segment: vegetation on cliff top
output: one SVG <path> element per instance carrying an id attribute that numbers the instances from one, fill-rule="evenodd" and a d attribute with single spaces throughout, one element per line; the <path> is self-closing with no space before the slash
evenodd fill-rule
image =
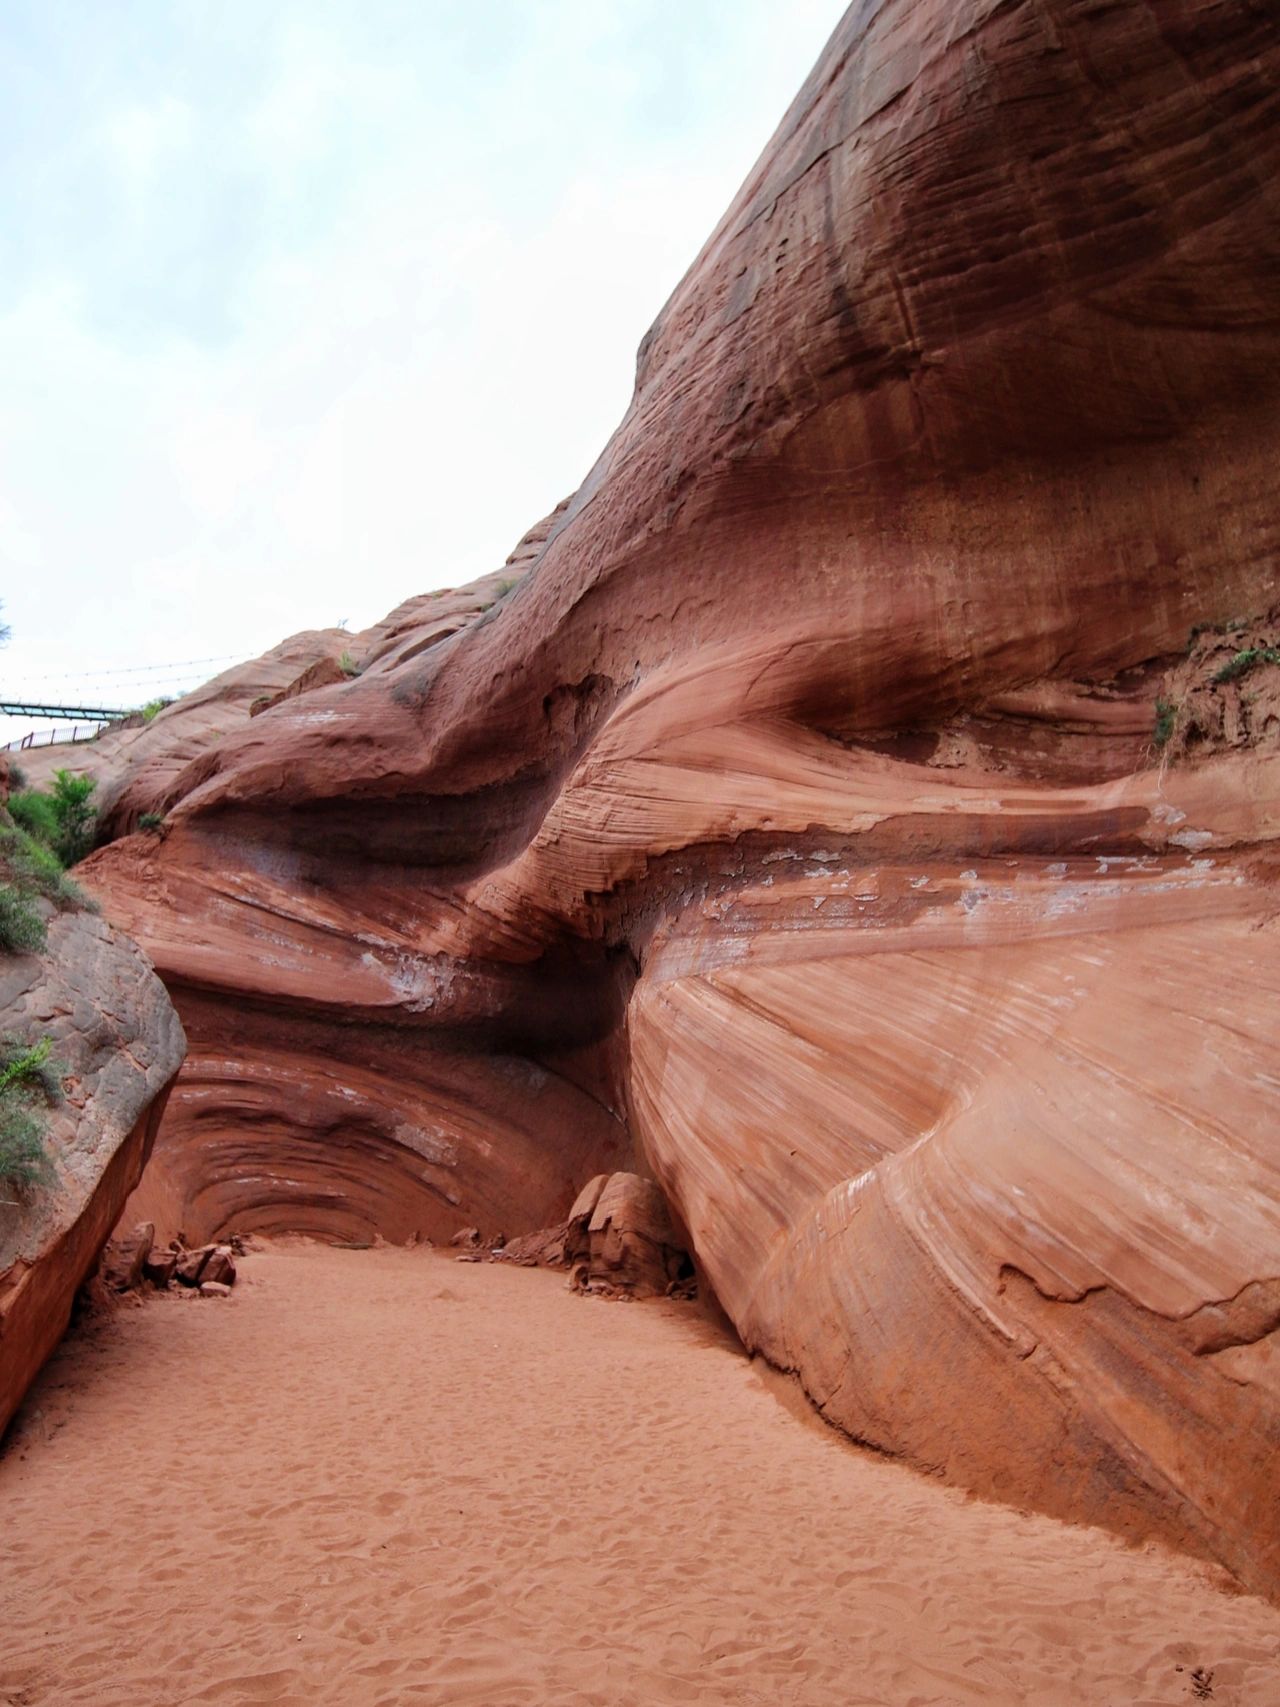
<path id="1" fill-rule="evenodd" d="M 47 791 L 28 787 L 13 793 L 8 802 L 10 815 L 27 835 L 51 851 L 62 868 L 74 865 L 90 851 L 93 844 L 96 809 L 90 802 L 97 783 L 92 777 L 73 774 L 64 768 L 55 771 L 52 789 Z"/>
<path id="2" fill-rule="evenodd" d="M 69 777 L 65 771 L 57 773 L 59 784 L 65 778 L 71 786 L 56 787 L 51 794 L 27 788 L 10 797 L 8 812 L 0 806 L 0 952 L 19 954 L 43 952 L 48 930 L 40 901 L 50 902 L 60 910 L 88 907 L 92 904 L 64 869 L 64 855 L 81 858 L 92 842 L 93 808 L 88 804 L 94 785 L 92 779 Z"/>

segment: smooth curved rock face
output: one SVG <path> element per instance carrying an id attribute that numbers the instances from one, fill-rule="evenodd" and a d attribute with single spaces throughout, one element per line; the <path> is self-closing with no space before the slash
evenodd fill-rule
<path id="1" fill-rule="evenodd" d="M 140 714 L 106 728 L 90 743 L 57 743 L 21 752 L 22 768 L 31 786 L 46 787 L 59 767 L 95 776 L 100 835 L 106 839 L 131 832 L 144 815 L 162 817 L 174 794 L 174 782 L 221 741 L 243 730 L 251 719 L 324 687 L 340 685 L 366 669 L 392 669 L 466 629 L 515 585 L 551 517 L 522 539 L 504 570 L 460 589 L 445 589 L 409 598 L 369 630 L 353 634 L 341 629 L 298 632 L 258 658 L 234 666 L 144 721 Z"/>
<path id="2" fill-rule="evenodd" d="M 1192 625 L 1264 618 L 1276 607 L 1280 345 L 1280 43 L 1267 10 L 1245 1 L 1026 5 L 855 5 L 747 183 L 641 347 L 633 406 L 582 487 L 523 552 L 524 581 L 461 635 L 404 643 L 356 680 L 283 703 L 198 757 L 169 787 L 169 830 L 104 849 L 86 875 L 154 956 L 193 1033 L 193 1059 L 157 1148 L 153 1192 L 202 1239 L 232 1223 L 385 1228 L 544 1227 L 569 1209 L 573 1183 L 620 1166 L 630 1143 L 663 1185 L 705 1273 L 748 1342 L 798 1374 L 828 1416 L 862 1439 L 987 1494 L 1178 1541 L 1270 1592 L 1280 1588 L 1275 1478 L 1280 1346 L 1275 934 L 1280 722 L 1208 716 L 1204 697 L 1229 692 L 1186 653 Z M 1157 745 L 1158 700 L 1193 695 L 1212 743 Z"/>
<path id="3" fill-rule="evenodd" d="M 0 1433 L 6 1425 L 35 1375 L 64 1332 L 76 1292 L 90 1272 L 141 1173 L 164 1108 L 166 1093 L 183 1059 L 185 1041 L 179 1020 L 160 982 L 133 943 L 93 914 L 79 912 L 54 916 L 49 925 L 47 954 L 0 957 L 0 1031 L 27 1046 L 46 1036 L 63 1075 L 64 1103 L 48 1112 L 46 1149 L 54 1168 L 54 1180 L 25 1198 L 1 1190 L 0 1217 Z"/>

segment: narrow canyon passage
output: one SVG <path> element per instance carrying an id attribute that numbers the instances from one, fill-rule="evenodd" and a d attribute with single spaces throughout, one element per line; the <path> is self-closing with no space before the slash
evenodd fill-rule
<path id="1" fill-rule="evenodd" d="M 1169 1707 L 1184 1700 L 1253 1707 L 1278 1699 L 1280 1611 L 1221 1588 L 1211 1567 L 979 1502 L 848 1445 L 789 1411 L 739 1350 L 687 1304 L 608 1304 L 571 1295 L 557 1274 L 456 1263 L 428 1249 L 349 1250 L 285 1241 L 249 1255 L 232 1299 L 161 1298 L 72 1333 L 33 1390 L 0 1458 L 4 1559 L 0 1700 L 8 1707 L 180 1707 L 203 1702 L 400 1707 L 400 1703 L 644 1707 L 671 1702 L 919 1707 L 981 1702 L 1046 1707 Z"/>

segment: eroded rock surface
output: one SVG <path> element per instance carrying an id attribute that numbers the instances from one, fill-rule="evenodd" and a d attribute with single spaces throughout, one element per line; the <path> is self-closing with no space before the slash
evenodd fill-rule
<path id="1" fill-rule="evenodd" d="M 27 1194 L 0 1189 L 0 1306 L 0 1432 L 65 1329 L 76 1292 L 89 1274 L 140 1175 L 184 1051 L 182 1027 L 160 981 L 133 943 L 102 919 L 84 911 L 58 914 L 49 921 L 47 954 L 0 957 L 0 1031 L 27 1046 L 47 1036 L 62 1079 L 64 1102 L 48 1111 L 46 1148 L 54 1171 L 49 1183 Z M 141 1240 L 125 1262 L 143 1261 Z"/>
<path id="2" fill-rule="evenodd" d="M 587 1220 L 584 1289 L 609 1295 L 639 1298 L 664 1295 L 691 1273 L 687 1255 L 680 1246 L 663 1193 L 652 1180 L 625 1171 L 603 1179 Z"/>
<path id="3" fill-rule="evenodd" d="M 608 1297 L 633 1299 L 675 1294 L 694 1295 L 693 1267 L 674 1225 L 666 1199 L 654 1180 L 631 1172 L 597 1175 L 578 1193 L 563 1224 L 521 1235 L 491 1252 L 492 1258 L 524 1266 L 569 1267 L 573 1289 Z"/>
<path id="4" fill-rule="evenodd" d="M 411 597 L 370 629 L 354 634 L 342 629 L 304 631 L 290 637 L 260 657 L 232 667 L 157 712 L 149 722 L 137 714 L 103 730 L 91 743 L 59 743 L 23 750 L 20 763 L 30 785 L 47 788 L 57 768 L 94 775 L 98 785 L 94 798 L 101 832 L 107 839 L 137 829 L 141 818 L 163 819 L 176 779 L 226 738 L 278 705 L 314 693 L 318 688 L 340 686 L 367 669 L 391 668 L 466 629 L 517 583 L 531 547 L 548 524 L 542 523 L 525 537 L 504 570 L 460 589 L 447 589 Z"/>
<path id="5" fill-rule="evenodd" d="M 236 1225 L 444 1238 L 464 1220 L 488 1234 L 554 1224 L 582 1178 L 640 1161 L 661 1182 L 705 1273 L 747 1343 L 797 1373 L 827 1417 L 861 1439 L 985 1494 L 1168 1539 L 1220 1560 L 1253 1588 L 1280 1589 L 1280 1420 L 1277 885 L 1280 754 L 1266 715 L 1242 739 L 1175 756 L 1156 737 L 1194 626 L 1260 619 L 1276 603 L 1280 344 L 1280 42 L 1267 9 L 1241 1 L 853 6 L 747 183 L 642 344 L 633 406 L 582 486 L 522 550 L 523 580 L 464 632 L 441 636 L 420 614 L 361 678 L 286 701 L 204 751 L 166 785 L 167 834 L 127 839 L 96 855 L 86 876 L 156 958 L 194 1042 L 135 1212 L 208 1238 Z"/>

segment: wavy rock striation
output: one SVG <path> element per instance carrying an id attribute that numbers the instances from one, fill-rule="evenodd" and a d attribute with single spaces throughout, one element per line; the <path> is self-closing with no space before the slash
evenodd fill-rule
<path id="1" fill-rule="evenodd" d="M 87 878 L 156 959 L 194 1041 L 135 1212 L 201 1240 L 256 1226 L 445 1237 L 461 1221 L 514 1233 L 562 1218 L 583 1179 L 638 1161 L 661 1182 L 698 1262 L 748 1344 L 798 1375 L 828 1418 L 859 1438 L 985 1494 L 1178 1542 L 1270 1593 L 1280 1589 L 1280 1147 L 1276 1131 L 1278 727 L 1261 714 L 1238 740 L 1171 753 L 1155 739 L 1170 694 L 1187 696 L 1188 630 L 1270 611 L 1277 595 L 1280 330 L 1280 43 L 1266 9 L 1240 1 L 869 4 L 852 6 L 746 185 L 641 345 L 633 405 L 582 487 L 522 548 L 523 580 L 462 633 L 414 630 L 352 680 L 278 703 L 171 777 L 164 835 L 126 839 L 95 855 Z"/>

